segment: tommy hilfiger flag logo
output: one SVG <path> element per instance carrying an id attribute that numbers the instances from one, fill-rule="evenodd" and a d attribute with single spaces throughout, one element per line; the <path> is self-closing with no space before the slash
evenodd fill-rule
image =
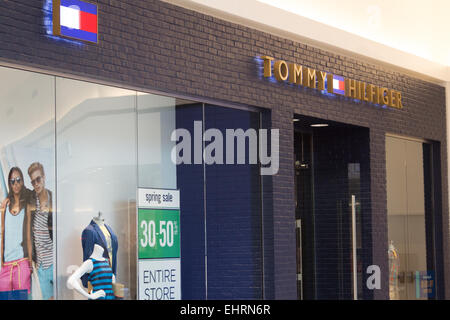
<path id="1" fill-rule="evenodd" d="M 97 5 L 79 0 L 53 0 L 53 34 L 59 36 L 65 37 L 77 40 L 87 41 L 97 43 L 98 41 L 98 14 Z"/>
<path id="2" fill-rule="evenodd" d="M 344 95 L 345 93 L 345 81 L 344 77 L 333 75 L 333 93 Z"/>

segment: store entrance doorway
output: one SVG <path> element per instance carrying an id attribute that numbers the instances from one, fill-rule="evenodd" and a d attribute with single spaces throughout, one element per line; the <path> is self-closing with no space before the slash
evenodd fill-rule
<path id="1" fill-rule="evenodd" d="M 435 271 L 433 223 L 434 218 L 432 196 L 433 196 L 432 183 L 431 161 L 427 160 L 431 157 L 431 144 L 426 141 L 412 138 L 386 135 L 386 166 L 387 188 L 387 199 L 389 255 L 389 299 L 394 300 L 428 300 L 436 297 L 436 282 Z"/>
<path id="2" fill-rule="evenodd" d="M 370 245 L 364 246 L 366 239 L 362 236 L 365 227 L 363 222 L 370 217 L 369 134 L 369 129 L 297 115 L 294 120 L 294 156 L 296 220 L 297 274 L 298 299 L 322 299 L 347 300 L 363 298 L 362 277 L 362 264 L 370 249 Z"/>

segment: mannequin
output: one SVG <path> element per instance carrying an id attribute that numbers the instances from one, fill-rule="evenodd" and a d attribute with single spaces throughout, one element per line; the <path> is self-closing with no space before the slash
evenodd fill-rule
<path id="1" fill-rule="evenodd" d="M 102 212 L 99 212 L 97 217 L 94 217 L 93 220 L 99 227 L 103 234 L 105 238 L 105 243 L 108 255 L 111 259 L 112 255 L 113 257 L 112 248 L 111 236 L 106 226 L 105 225 L 103 216 Z"/>
<path id="2" fill-rule="evenodd" d="M 83 275 L 91 273 L 94 269 L 94 265 L 92 259 L 99 261 L 107 261 L 103 256 L 104 249 L 99 245 L 95 244 L 90 258 L 83 262 L 83 264 L 69 277 L 67 281 L 67 285 L 69 289 L 74 289 L 85 297 L 93 300 L 106 297 L 106 294 L 104 290 L 99 290 L 95 292 L 91 293 L 86 292 L 82 287 L 79 281 Z M 115 277 L 116 276 L 112 275 L 112 283 L 115 283 Z"/>
<path id="3" fill-rule="evenodd" d="M 98 214 L 98 216 L 93 218 L 93 221 L 99 225 L 99 226 L 102 225 L 103 227 L 104 223 L 104 218 L 102 212 L 99 211 Z"/>
<path id="4" fill-rule="evenodd" d="M 82 231 L 82 237 L 83 261 L 87 260 L 93 252 L 94 244 L 97 244 L 103 248 L 103 257 L 109 260 L 113 274 L 116 274 L 117 266 L 117 260 L 118 240 L 112 229 L 104 222 L 104 218 L 102 212 L 99 212 L 97 216 L 93 217 L 90 224 Z M 88 275 L 81 276 L 82 284 L 85 288 L 88 288 Z"/>

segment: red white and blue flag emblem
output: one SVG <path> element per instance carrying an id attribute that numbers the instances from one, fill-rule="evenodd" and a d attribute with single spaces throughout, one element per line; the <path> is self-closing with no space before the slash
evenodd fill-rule
<path id="1" fill-rule="evenodd" d="M 79 0 L 53 0 L 53 28 L 54 34 L 69 38 L 98 43 L 98 14 L 97 5 Z"/>
<path id="2" fill-rule="evenodd" d="M 343 95 L 345 94 L 345 82 L 343 77 L 339 76 L 333 75 L 333 93 Z"/>

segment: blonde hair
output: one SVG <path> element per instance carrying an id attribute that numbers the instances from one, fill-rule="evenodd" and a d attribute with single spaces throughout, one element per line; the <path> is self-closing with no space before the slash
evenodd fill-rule
<path id="1" fill-rule="evenodd" d="M 42 164 L 38 162 L 34 162 L 29 166 L 28 171 L 29 176 L 31 177 L 32 173 L 38 170 L 43 174 L 41 175 L 45 175 L 43 166 Z"/>

